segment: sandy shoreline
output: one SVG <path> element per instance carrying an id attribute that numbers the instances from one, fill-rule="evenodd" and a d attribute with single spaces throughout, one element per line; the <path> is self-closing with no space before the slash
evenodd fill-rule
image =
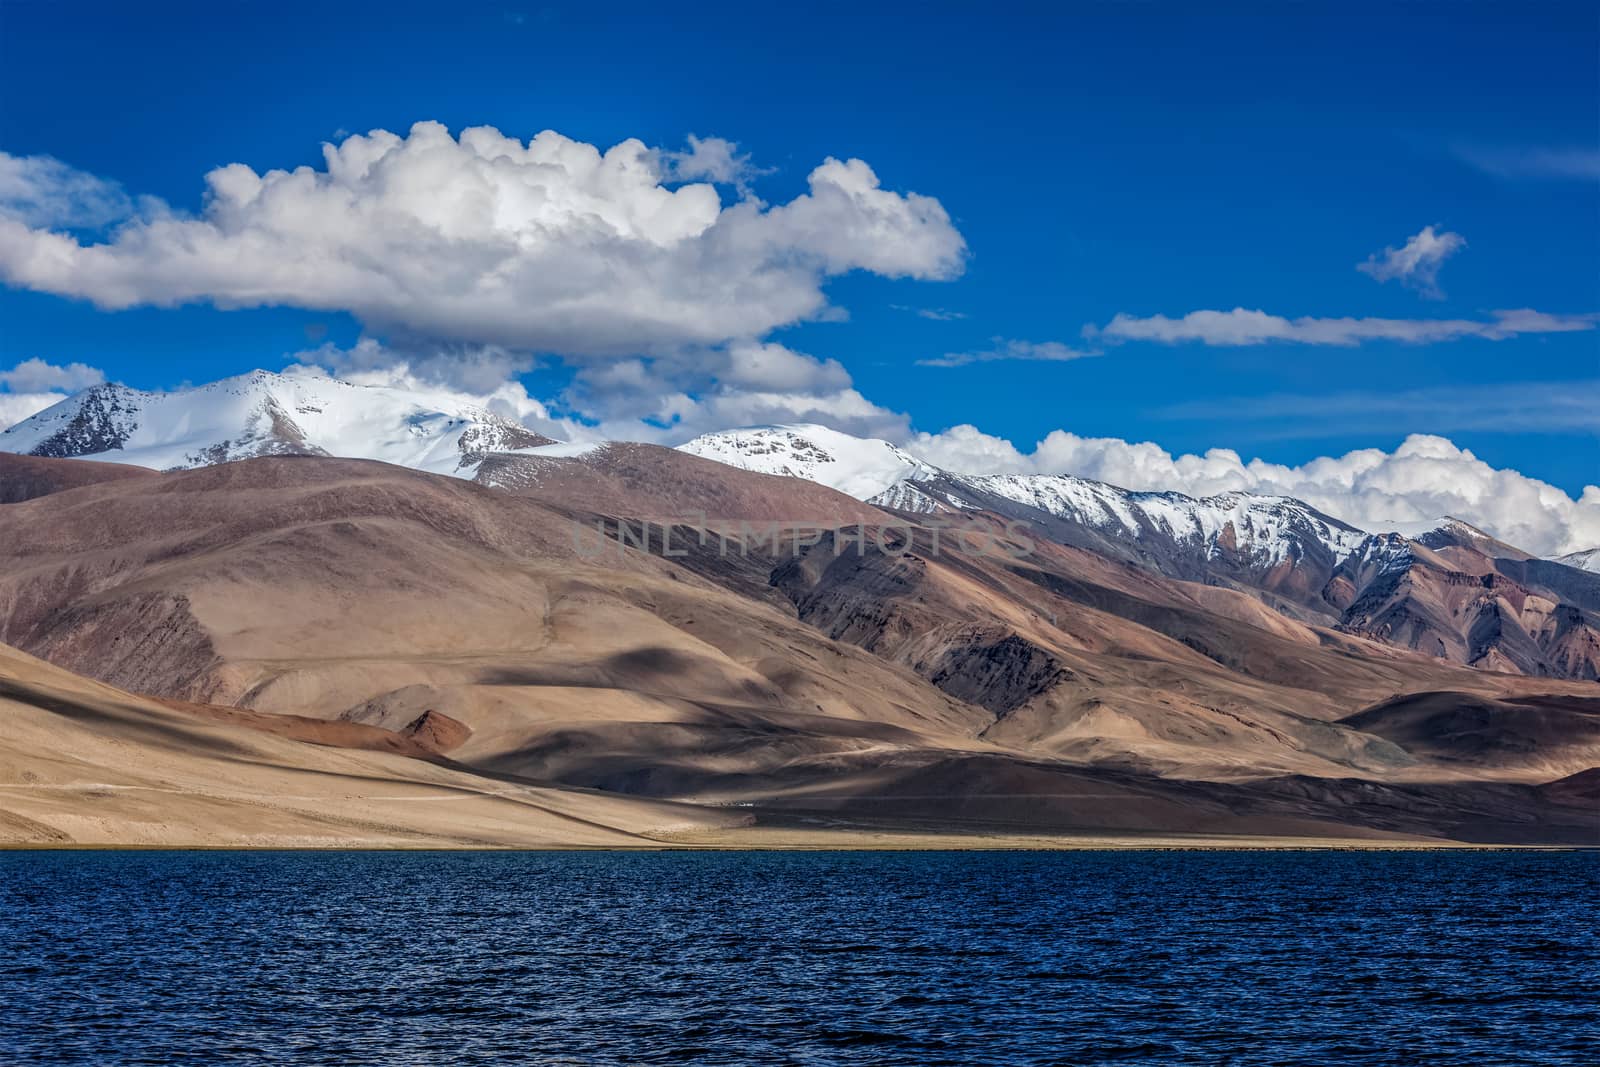
<path id="1" fill-rule="evenodd" d="M 1302 852 L 1525 851 L 1600 852 L 1600 845 L 1491 844 L 1447 841 L 1376 841 L 1356 838 L 1234 837 L 1212 835 L 1100 836 L 966 835 L 884 831 L 821 831 L 772 829 L 725 833 L 684 833 L 642 838 L 637 844 L 610 845 L 554 844 L 520 846 L 366 843 L 334 844 L 234 844 L 0 843 L 0 852 L 106 851 L 121 852 L 440 852 L 463 853 L 500 852 L 972 852 L 995 851 L 1189 852 L 1204 851 L 1249 852 L 1271 851 Z"/>

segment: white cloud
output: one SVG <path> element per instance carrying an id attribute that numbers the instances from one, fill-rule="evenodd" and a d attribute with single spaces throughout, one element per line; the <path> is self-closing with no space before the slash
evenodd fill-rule
<path id="1" fill-rule="evenodd" d="M 706 432 L 740 426 L 821 421 L 863 436 L 903 435 L 909 431 L 909 417 L 871 402 L 855 389 L 847 370 L 835 360 L 824 360 L 772 343 L 741 341 L 715 349 L 703 349 L 654 358 L 617 361 L 581 368 L 557 406 L 571 418 L 571 431 L 579 436 L 677 443 Z"/>
<path id="2" fill-rule="evenodd" d="M 49 156 L 19 157 L 0 152 L 0 215 L 18 220 L 26 226 L 45 228 L 99 227 L 126 218 L 133 210 L 133 204 L 118 184 L 81 172 Z"/>
<path id="3" fill-rule="evenodd" d="M 1147 412 L 1152 418 L 1201 421 L 1254 422 L 1263 427 L 1257 437 L 1316 437 L 1334 433 L 1389 433 L 1397 426 L 1433 432 L 1468 430 L 1496 432 L 1565 433 L 1576 431 L 1600 434 L 1600 379 L 1586 380 L 1449 384 L 1409 389 L 1384 389 L 1214 398 L 1184 402 Z"/>
<path id="4" fill-rule="evenodd" d="M 918 432 L 899 442 L 922 459 L 936 466 L 959 473 L 972 474 L 1043 474 L 1032 458 L 1022 452 L 1009 440 L 986 433 L 969 424 L 961 424 L 936 433 Z"/>
<path id="5" fill-rule="evenodd" d="M 1455 153 L 1476 168 L 1498 177 L 1588 181 L 1600 181 L 1600 151 L 1593 147 L 1513 149 L 1500 148 L 1460 147 Z"/>
<path id="6" fill-rule="evenodd" d="M 1233 491 L 1296 497 L 1333 516 L 1363 528 L 1378 530 L 1390 523 L 1436 519 L 1448 515 L 1465 520 L 1520 548 L 1542 555 L 1600 546 L 1600 486 L 1587 486 L 1576 500 L 1556 487 L 1509 469 L 1496 469 L 1443 437 L 1412 434 L 1393 452 L 1366 448 L 1293 466 L 1244 459 L 1228 448 L 1175 456 L 1151 442 L 1136 443 L 1114 438 L 1086 438 L 1057 429 L 1027 453 L 1007 441 L 964 425 L 936 434 L 913 434 L 902 441 L 909 450 L 932 463 L 962 472 L 1068 474 L 1104 481 L 1135 490 L 1177 491 L 1197 496 Z"/>
<path id="7" fill-rule="evenodd" d="M 1368 448 L 1292 466 L 1247 460 L 1228 448 L 1176 456 L 1154 443 L 1084 437 L 1057 429 L 1025 452 L 1009 441 L 963 424 L 936 434 L 913 432 L 909 416 L 874 403 L 856 390 L 843 366 L 770 343 L 742 341 L 718 348 L 598 363 L 580 367 L 570 387 L 548 404 L 531 397 L 520 382 L 496 377 L 504 365 L 494 350 L 439 358 L 400 355 L 369 339 L 346 351 L 329 346 L 299 354 L 299 373 L 329 373 L 365 384 L 391 384 L 471 399 L 546 434 L 565 440 L 629 440 L 676 444 L 706 432 L 742 426 L 816 422 L 859 436 L 886 438 L 939 466 L 967 473 L 1073 474 L 1139 490 L 1173 490 L 1200 496 L 1235 490 L 1298 497 L 1334 516 L 1367 528 L 1455 515 L 1533 553 L 1548 554 L 1600 546 L 1600 487 L 1588 487 L 1578 499 L 1517 471 L 1494 468 L 1441 436 L 1413 435 L 1392 453 Z M 1497 386 L 1507 397 L 1513 415 L 1534 399 L 1530 391 Z M 446 377 L 477 361 L 482 378 Z M 1432 394 L 1412 400 L 1443 409 L 1451 400 Z"/>
<path id="8" fill-rule="evenodd" d="M 1008 361 L 1030 361 L 1063 362 L 1096 356 L 1097 352 L 1072 348 L 1059 342 L 1034 342 L 1012 339 L 994 338 L 992 347 L 982 350 L 952 353 L 916 361 L 919 366 L 950 368 L 981 362 Z"/>
<path id="9" fill-rule="evenodd" d="M 679 443 L 704 433 L 736 427 L 797 423 L 822 423 L 861 437 L 898 438 L 909 433 L 909 417 L 878 405 L 852 387 L 829 392 L 804 394 L 751 390 L 719 389 L 702 398 L 686 398 L 672 412 L 676 420 L 669 429 L 655 439 L 670 443 Z"/>
<path id="10" fill-rule="evenodd" d="M 0 392 L 0 432 L 65 399 L 68 394 L 56 393 L 12 393 Z"/>
<path id="11" fill-rule="evenodd" d="M 967 313 L 941 308 L 924 308 L 897 304 L 891 305 L 891 309 L 912 313 L 922 318 L 934 321 L 956 321 L 968 318 Z"/>
<path id="12" fill-rule="evenodd" d="M 14 393 L 41 392 L 74 392 L 105 382 L 105 375 L 99 369 L 77 362 L 62 366 L 54 365 L 37 358 L 32 358 L 18 364 L 9 370 L 0 371 L 0 387 Z"/>
<path id="13" fill-rule="evenodd" d="M 1455 232 L 1436 233 L 1433 226 L 1426 226 L 1398 248 L 1389 245 L 1379 254 L 1374 254 L 1355 268 L 1380 282 L 1396 280 L 1431 299 L 1442 299 L 1444 295 L 1437 283 L 1439 269 L 1445 260 L 1466 245 L 1465 239 Z"/>
<path id="14" fill-rule="evenodd" d="M 667 185 L 658 153 L 631 138 L 605 151 L 547 130 L 526 144 L 485 126 L 464 130 L 457 139 L 438 123 L 419 123 L 404 137 L 381 130 L 324 146 L 323 167 L 257 172 L 238 162 L 209 172 L 203 210 L 193 217 L 153 204 L 100 244 L 45 230 L 37 210 L 0 211 L 0 277 L 12 285 L 89 300 L 106 309 L 208 302 L 224 308 L 278 305 L 351 312 L 372 330 L 391 337 L 592 357 L 621 356 L 763 336 L 779 326 L 830 314 L 822 286 L 829 277 L 859 269 L 893 277 L 950 278 L 963 270 L 966 246 L 937 199 L 886 190 L 863 161 L 827 159 L 809 174 L 807 192 L 771 208 L 748 198 L 724 207 L 712 184 Z M 710 175 L 724 166 L 719 143 L 706 138 L 675 166 Z M 46 200 L 93 178 L 65 168 L 42 183 Z"/>
<path id="15" fill-rule="evenodd" d="M 1297 496 L 1362 526 L 1456 514 L 1534 552 L 1568 551 L 1600 544 L 1600 487 L 1575 498 L 1515 471 L 1495 469 L 1441 437 L 1413 436 L 1391 454 L 1371 448 L 1291 467 L 1244 459 L 1229 449 L 1176 457 L 1154 444 L 1053 432 L 1029 452 L 965 425 L 934 435 L 912 433 L 909 417 L 864 398 L 842 365 L 763 340 L 775 329 L 796 321 L 839 316 L 822 290 L 830 277 L 856 270 L 921 279 L 953 278 L 963 270 L 966 246 L 937 199 L 886 190 L 866 162 L 828 159 L 809 173 L 807 191 L 773 206 L 743 194 L 755 170 L 730 141 L 693 137 L 684 152 L 664 153 L 630 139 L 606 151 L 547 131 L 526 144 L 484 127 L 452 136 L 439 124 L 422 123 L 402 137 L 381 130 L 325 146 L 323 166 L 260 174 L 239 163 L 213 170 L 200 214 L 190 216 L 149 200 L 134 205 L 119 187 L 48 158 L 0 156 L 0 278 L 14 285 L 85 299 L 107 308 L 209 302 L 223 308 L 283 305 L 351 313 L 387 340 L 301 352 L 293 369 L 466 396 L 554 437 L 676 441 L 730 426 L 812 421 L 905 443 L 934 463 L 977 472 L 1068 472 L 1129 486 L 1204 494 L 1233 489 Z M 1120 314 L 1090 337 L 1207 344 L 1425 342 L 1595 329 L 1597 316 L 1502 310 L 1485 319 L 1286 318 L 1240 308 L 1144 318 Z M 5 373 L 0 424 L 15 421 L 100 378 L 92 368 L 29 361 Z M 1064 360 L 1091 354 L 1060 343 L 997 340 L 992 348 L 929 360 L 940 367 L 1005 359 Z M 578 364 L 571 386 L 547 405 L 514 378 L 531 367 L 533 352 L 558 353 Z M 1405 257 L 1415 239 L 1374 262 L 1373 271 L 1429 286 L 1447 252 Z M 123 223 L 100 244 L 51 230 Z M 728 205 L 708 182 L 734 186 L 742 198 Z M 917 309 L 930 320 L 961 317 L 941 309 Z"/>
<path id="16" fill-rule="evenodd" d="M 1372 341 L 1422 343 L 1451 341 L 1467 338 L 1501 340 L 1525 334 L 1585 331 L 1596 328 L 1596 314 L 1558 315 L 1523 309 L 1494 311 L 1490 320 L 1283 317 L 1239 307 L 1231 311 L 1199 310 L 1174 319 L 1161 314 L 1144 318 L 1119 313 L 1105 327 L 1086 326 L 1084 335 L 1116 341 L 1149 341 L 1172 344 L 1197 341 L 1209 345 L 1252 345 L 1273 342 L 1352 346 Z"/>
<path id="17" fill-rule="evenodd" d="M 51 364 L 37 358 L 30 358 L 7 370 L 0 370 L 0 431 L 5 429 L 65 399 L 72 393 L 105 382 L 104 372 L 82 363 L 73 363 L 61 366 Z"/>
<path id="18" fill-rule="evenodd" d="M 389 383 L 396 369 L 409 380 L 433 382 L 466 395 L 487 395 L 531 369 L 534 361 L 531 357 L 492 346 L 430 346 L 403 350 L 388 346 L 371 337 L 364 337 L 348 350 L 330 342 L 290 357 L 295 363 L 307 365 L 335 377 L 360 384 Z"/>
<path id="19" fill-rule="evenodd" d="M 740 342 L 728 347 L 726 364 L 717 376 L 722 383 L 737 387 L 786 392 L 801 392 L 836 391 L 851 386 L 851 377 L 841 364 L 832 359 L 820 360 L 773 343 Z"/>
<path id="20" fill-rule="evenodd" d="M 557 426 L 545 404 L 530 395 L 523 384 L 511 377 L 521 366 L 502 362 L 502 354 L 491 350 L 409 358 L 365 337 L 347 350 L 331 344 L 294 354 L 282 373 L 334 377 L 359 385 L 392 386 L 476 404 L 542 432 L 548 432 Z"/>
<path id="21" fill-rule="evenodd" d="M 859 268 L 891 278 L 948 279 L 964 270 L 966 246 L 937 199 L 912 193 L 902 195 L 883 190 L 873 169 L 861 159 L 840 160 L 829 158 L 809 175 L 810 191 L 761 215 L 749 201 L 727 212 L 742 212 L 743 225 L 729 228 L 730 243 L 736 247 L 749 243 L 761 251 L 755 262 L 796 257 L 831 275 Z"/>
<path id="22" fill-rule="evenodd" d="M 661 153 L 665 176 L 678 181 L 706 181 L 734 186 L 742 195 L 747 195 L 751 179 L 773 172 L 755 167 L 747 154 L 739 154 L 737 144 L 726 139 L 715 137 L 702 138 L 689 134 L 687 151 Z"/>
<path id="23" fill-rule="evenodd" d="M 872 403 L 856 390 L 847 371 L 835 360 L 824 360 L 771 343 L 740 341 L 716 348 L 683 350 L 657 357 L 606 360 L 580 367 L 569 386 L 547 404 L 531 396 L 513 376 L 528 368 L 509 354 L 496 349 L 401 352 L 366 337 L 348 350 L 329 344 L 293 355 L 286 373 L 331 375 L 359 384 L 396 386 L 484 405 L 535 430 L 563 440 L 625 440 L 675 444 L 709 431 L 772 423 L 825 421 L 862 436 L 902 436 L 909 432 L 909 417 Z"/>

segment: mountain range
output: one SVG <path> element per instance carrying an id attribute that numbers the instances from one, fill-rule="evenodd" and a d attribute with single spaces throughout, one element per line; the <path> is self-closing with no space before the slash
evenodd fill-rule
<path id="1" fill-rule="evenodd" d="M 1578 553 L 1546 564 L 1455 518 L 1414 526 L 1409 533 L 1361 530 L 1293 498 L 1231 493 L 1196 499 L 1177 492 L 1133 492 L 1100 482 L 1063 475 L 970 475 L 940 469 L 883 440 L 857 438 L 819 425 L 744 429 L 703 435 L 679 447 L 681 451 L 740 469 L 813 481 L 875 506 L 936 523 L 953 514 L 983 512 L 1026 523 L 1056 543 L 1079 547 L 1174 578 L 1246 591 L 1289 618 L 1335 627 L 1465 665 L 1528 674 L 1600 679 L 1600 581 L 1567 573 L 1600 567 L 1596 553 Z M 500 486 L 526 487 L 562 468 L 550 461 L 580 457 L 599 445 L 561 443 L 447 392 L 357 385 L 320 375 L 256 373 L 162 394 L 110 384 L 92 388 L 0 433 L 0 450 L 42 457 L 107 459 L 162 470 L 188 469 L 275 454 L 371 459 Z"/>
<path id="2" fill-rule="evenodd" d="M 711 434 L 677 449 L 631 443 L 561 444 L 447 397 L 259 373 L 169 395 L 99 386 L 0 434 L 0 613 L 0 705 L 28 729 L 0 739 L 0 838 L 35 841 L 512 843 L 826 841 L 853 834 L 963 835 L 967 840 L 1260 837 L 1400 841 L 1592 841 L 1600 746 L 1600 575 L 1518 551 L 1459 521 L 1405 534 L 1362 531 L 1290 498 L 1135 493 L 1085 479 L 949 473 L 892 446 L 805 426 Z M 382 798 L 454 791 L 488 822 L 442 818 Z M 137 808 L 108 808 L 103 797 L 125 787 L 143 799 Z M 209 810 L 220 820 L 211 838 L 196 830 Z"/>
<path id="3" fill-rule="evenodd" d="M 1174 492 L 1137 492 L 1065 475 L 964 475 L 927 465 L 884 441 L 863 441 L 822 427 L 802 426 L 734 431 L 703 436 L 681 446 L 684 450 L 747 469 L 820 481 L 895 511 L 927 517 L 981 511 L 1026 523 L 1053 541 L 1086 549 L 1169 577 L 1247 591 L 1287 617 L 1340 629 L 1469 666 L 1539 675 L 1600 679 L 1600 582 L 1582 569 L 1595 557 L 1538 560 L 1461 521 L 1446 517 L 1404 535 L 1390 531 L 1365 532 L 1292 498 L 1230 493 L 1198 499 Z"/>
<path id="4" fill-rule="evenodd" d="M 98 385 L 65 400 L 0 433 L 0 450 L 42 457 L 94 457 L 161 470 L 187 469 L 246 458 L 274 455 L 321 455 L 373 459 L 437 473 L 470 476 L 477 462 L 488 453 L 554 444 L 552 440 L 475 404 L 463 403 L 448 393 L 352 384 L 322 376 L 258 372 L 164 393 L 138 390 L 115 384 Z"/>

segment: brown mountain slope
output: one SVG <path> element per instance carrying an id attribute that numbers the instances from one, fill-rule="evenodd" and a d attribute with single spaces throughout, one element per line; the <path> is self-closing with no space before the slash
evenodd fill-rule
<path id="1" fill-rule="evenodd" d="M 1539 676 L 1600 680 L 1600 581 L 1587 582 L 1587 575 L 1528 557 L 1466 527 L 1448 527 L 1414 540 L 1394 535 L 1372 539 L 1366 552 L 1343 563 L 1330 581 L 1326 597 L 1343 609 L 1340 630 L 1416 651 L 1431 657 L 1484 670 Z"/>
<path id="2" fill-rule="evenodd" d="M 1361 538 L 1360 532 L 1295 500 L 1259 500 L 1245 516 L 1226 520 L 1215 535 L 1176 537 L 1139 508 L 1124 509 L 1119 520 L 1103 523 L 1105 502 L 1123 491 L 1094 483 L 1081 483 L 1069 501 L 1039 487 L 1000 486 L 1007 496 L 985 489 L 996 480 L 948 477 L 915 483 L 907 506 L 944 500 L 948 514 L 981 509 L 1006 518 L 1025 519 L 1037 537 L 1136 566 L 1169 579 L 1241 591 L 1284 616 L 1479 670 L 1600 681 L 1600 576 L 1534 557 L 1459 520 L 1449 519 L 1411 539 L 1394 533 Z M 1269 529 L 1283 550 L 1260 554 L 1254 538 Z M 1230 504 L 1226 497 L 1200 502 L 1171 494 L 1173 504 Z"/>
<path id="3" fill-rule="evenodd" d="M 145 468 L 111 463 L 92 463 L 18 455 L 0 452 L 0 505 L 17 503 L 58 492 L 104 482 L 135 478 L 153 478 L 156 473 Z"/>
<path id="4" fill-rule="evenodd" d="M 675 844 L 798 846 L 900 843 L 1111 845 L 1326 841 L 1420 843 L 1460 840 L 1582 841 L 1592 833 L 1592 811 L 1572 801 L 1583 791 L 1563 781 L 1546 790 L 1500 786 L 1463 796 L 1448 787 L 1398 789 L 1330 782 L 1313 789 L 1293 779 L 1250 788 L 1175 782 L 976 753 L 909 752 L 895 758 L 860 756 L 820 769 L 789 765 L 754 780 L 724 779 L 722 803 L 710 806 L 672 804 L 596 791 L 555 788 L 424 756 L 380 729 L 270 715 L 190 706 L 180 709 L 91 682 L 0 645 L 0 845 L 218 847 L 657 847 Z M 1343 817 L 1358 798 L 1361 818 Z"/>
<path id="5" fill-rule="evenodd" d="M 951 695 L 984 708 L 997 719 L 980 734 L 986 742 L 1083 759 L 1133 759 L 1138 766 L 1193 776 L 1340 771 L 1391 773 L 1396 756 L 1379 739 L 1354 737 L 1329 722 L 1397 691 L 1452 687 L 1499 693 L 1519 684 L 1420 660 L 1361 639 L 1285 619 L 1248 594 L 1159 578 L 1138 567 L 1038 538 L 1026 553 L 955 551 L 966 522 L 991 534 L 1004 532 L 998 520 L 983 516 L 947 522 L 942 551 L 931 528 L 919 527 L 913 552 L 862 552 L 859 529 L 823 535 L 811 549 L 758 552 L 760 569 L 742 556 L 736 568 L 713 547 L 689 551 L 681 565 L 741 593 L 766 583 L 789 599 L 800 617 L 828 634 L 911 669 Z M 565 509 L 582 509 L 582 477 L 571 475 L 526 486 L 520 492 Z M 612 509 L 628 515 L 632 501 L 611 499 Z"/>
<path id="6" fill-rule="evenodd" d="M 1391 740 L 1414 755 L 1449 764 L 1467 765 L 1506 776 L 1549 780 L 1600 766 L 1600 697 L 1537 696 L 1497 700 L 1456 692 L 1429 692 L 1394 698 L 1341 720 L 1350 727 Z"/>
<path id="7" fill-rule="evenodd" d="M 811 481 L 745 471 L 670 448 L 646 444 L 612 442 L 575 457 L 492 454 L 482 463 L 475 479 L 478 483 L 531 496 L 549 502 L 564 502 L 593 514 L 655 520 L 691 520 L 696 516 L 735 520 L 827 523 L 886 522 L 884 511 Z"/>
<path id="8" fill-rule="evenodd" d="M 431 711 L 471 731 L 454 757 L 543 774 L 594 734 L 615 762 L 665 763 L 680 748 L 692 755 L 716 733 L 725 769 L 761 771 L 778 759 L 822 758 L 872 747 L 971 744 L 992 716 L 861 650 L 837 645 L 797 619 L 780 597 L 750 598 L 709 583 L 667 559 L 616 547 L 593 560 L 575 552 L 569 516 L 533 501 L 467 483 L 369 463 L 311 459 L 266 459 L 161 476 L 152 491 L 100 486 L 0 509 L 0 640 L 126 688 L 170 698 L 404 727 Z M 784 746 L 773 748 L 770 735 L 787 732 Z"/>
<path id="9" fill-rule="evenodd" d="M 1194 808 L 1196 832 L 1333 832 L 1332 827 L 1429 835 L 1543 834 L 1542 800 L 1504 787 L 1486 795 L 1468 780 L 1502 776 L 1439 760 L 1338 720 L 1396 693 L 1451 689 L 1491 696 L 1595 691 L 1591 687 L 1466 671 L 1269 615 L 1244 595 L 1169 581 L 1087 551 L 1040 544 L 1028 555 L 933 553 L 930 528 L 915 529 L 908 554 L 835 552 L 822 540 L 795 555 L 766 545 L 723 551 L 717 537 L 680 529 L 683 556 L 609 544 L 598 556 L 577 550 L 571 522 L 596 518 L 588 463 L 511 492 L 372 463 L 281 457 L 76 489 L 0 508 L 0 640 L 143 693 L 418 734 L 465 768 L 609 790 L 857 819 L 964 819 L 1016 829 L 1176 828 L 1173 812 Z M 763 478 L 711 464 L 693 480 L 763 519 L 779 515 L 790 479 Z M 649 471 L 610 482 L 612 515 L 656 516 L 674 497 Z M 1467 793 L 1427 793 L 1425 816 L 1406 816 L 1413 780 L 1436 790 L 1453 775 Z M 832 493 L 802 504 L 852 517 L 864 506 Z M 1072 798 L 1013 797 L 1013 779 Z M 1353 823 L 1341 814 L 1355 796 L 1381 796 Z M 924 793 L 934 780 L 974 791 L 965 797 Z"/>
<path id="10" fill-rule="evenodd" d="M 641 833 L 715 829 L 741 821 L 716 811 L 490 779 L 395 752 L 337 747 L 338 731 L 318 736 L 309 722 L 288 730 L 304 740 L 284 737 L 276 726 L 266 730 L 190 714 L 70 674 L 0 645 L 0 844 L 306 847 L 438 847 L 637 846 L 654 844 Z M 383 747 L 367 738 L 363 747 Z"/>
<path id="11" fill-rule="evenodd" d="M 906 507 L 946 506 L 946 511 L 983 510 L 1010 519 L 1023 519 L 1045 539 L 1133 564 L 1166 578 L 1242 590 L 1292 617 L 1327 624 L 1336 616 L 1319 595 L 1339 561 L 1331 544 L 1360 536 L 1360 532 L 1300 501 L 1225 494 L 1201 500 L 1174 493 L 1132 493 L 1109 484 L 1064 479 L 1058 482 L 942 475 L 909 483 L 901 490 Z M 1169 507 L 1181 514 L 1194 507 L 1210 513 L 1220 524 L 1208 530 L 1175 519 Z M 1263 551 L 1263 543 L 1271 541 L 1280 549 Z"/>
<path id="12" fill-rule="evenodd" d="M 829 634 L 906 665 L 947 691 L 991 710 L 998 719 L 981 736 L 1011 747 L 1084 759 L 1132 760 L 1135 766 L 1188 777 L 1294 773 L 1392 775 L 1410 761 L 1393 747 L 1332 725 L 1355 708 L 1398 691 L 1454 687 L 1486 692 L 1522 691 L 1519 683 L 1418 660 L 1282 620 L 1268 630 L 1209 610 L 1223 593 L 1192 596 L 1189 587 L 1122 570 L 1082 551 L 1041 543 L 1027 559 L 1001 560 L 914 552 L 904 558 L 835 554 L 827 544 L 778 567 L 773 580 L 794 601 L 801 616 Z"/>

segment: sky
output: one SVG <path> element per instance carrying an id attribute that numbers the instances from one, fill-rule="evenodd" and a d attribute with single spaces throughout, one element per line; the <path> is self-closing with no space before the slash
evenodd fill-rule
<path id="1" fill-rule="evenodd" d="M 531 424 L 567 434 L 676 441 L 732 425 L 810 421 L 891 439 L 956 469 L 1084 474 L 1143 489 L 1293 491 L 1362 522 L 1456 513 L 1553 550 L 1599 542 L 1600 436 L 1600 16 L 1592 5 L 1066 5 L 696 6 L 694 19 L 666 6 L 399 4 L 73 5 L 0 2 L 0 423 L 101 379 L 161 389 L 255 369 L 312 368 L 361 380 L 430 380 L 492 399 Z"/>

